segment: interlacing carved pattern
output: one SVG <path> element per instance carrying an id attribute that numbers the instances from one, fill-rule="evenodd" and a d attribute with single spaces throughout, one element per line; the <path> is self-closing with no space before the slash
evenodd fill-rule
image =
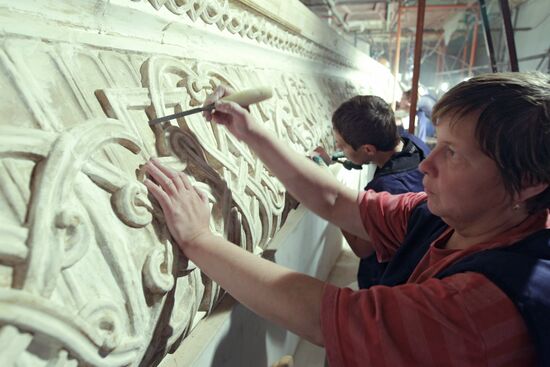
<path id="1" fill-rule="evenodd" d="M 128 251 L 133 247 L 125 227 L 144 228 L 152 222 L 151 207 L 144 185 L 124 175 L 112 165 L 96 161 L 93 156 L 108 145 L 119 145 L 136 155 L 140 150 L 137 140 L 119 121 L 103 118 L 96 118 L 60 133 L 51 133 L 38 130 L 13 127 L 0 127 L 0 164 L 6 176 L 0 184 L 3 195 L 12 199 L 18 190 L 17 182 L 25 179 L 17 168 L 20 163 L 28 162 L 34 164 L 30 185 L 33 189 L 32 194 L 19 192 L 29 203 L 24 217 L 19 209 L 22 228 L 13 222 L 0 228 L 2 239 L 12 239 L 17 243 L 2 242 L 2 259 L 9 257 L 13 266 L 12 288 L 0 288 L 0 323 L 14 326 L 24 332 L 17 335 L 12 327 L 2 328 L 0 339 L 15 338 L 25 340 L 19 347 L 41 343 L 28 337 L 29 333 L 57 341 L 62 348 L 58 350 L 91 365 L 118 366 L 128 364 L 137 358 L 143 343 L 143 335 L 136 333 L 151 316 L 144 299 L 144 290 L 163 295 L 173 287 L 173 276 L 165 271 L 172 268 L 172 254 L 166 244 L 153 244 L 144 261 L 149 262 L 156 251 L 165 255 L 152 266 L 141 269 L 128 258 Z M 96 266 L 95 270 L 104 273 L 104 284 L 87 283 L 82 272 L 90 260 Z M 97 296 L 90 300 L 90 288 L 84 293 L 83 286 L 92 288 Z M 110 196 L 112 203 L 96 200 L 102 196 Z M 149 281 L 141 288 L 141 275 Z"/>
<path id="2" fill-rule="evenodd" d="M 351 90 L 340 80 L 301 75 L 262 72 L 169 57 L 135 55 L 128 57 L 109 51 L 74 49 L 67 45 L 39 45 L 31 40 L 6 41 L 0 52 L 0 68 L 14 82 L 6 94 L 20 96 L 22 101 L 18 113 L 28 112 L 26 117 L 0 124 L 0 343 L 0 360 L 8 366 L 20 360 L 37 366 L 56 365 L 133 366 L 150 364 L 159 358 L 158 349 L 167 350 L 213 308 L 220 296 L 220 288 L 184 258 L 171 241 L 158 206 L 148 195 L 136 168 L 152 156 L 158 156 L 166 165 L 189 174 L 193 183 L 208 194 L 212 212 L 211 229 L 238 245 L 257 254 L 266 246 L 284 222 L 285 190 L 251 151 L 220 126 L 207 122 L 198 114 L 150 127 L 148 119 L 199 106 L 216 85 L 224 83 L 238 90 L 264 84 L 273 85 L 274 98 L 251 107 L 251 113 L 302 155 L 322 142 L 330 147 L 330 113 Z M 48 72 L 34 67 L 39 62 L 52 68 Z M 40 82 L 53 88 L 25 88 Z M 36 350 L 47 351 L 36 357 Z"/>
<path id="3" fill-rule="evenodd" d="M 210 25 L 214 25 L 221 31 L 226 30 L 233 34 L 297 55 L 313 60 L 322 60 L 326 63 L 348 67 L 356 67 L 351 60 L 323 46 L 313 42 L 308 39 L 290 32 L 276 23 L 237 6 L 227 0 L 148 0 L 156 10 L 165 7 L 175 14 L 188 17 L 193 23 L 199 19 Z"/>
<path id="4" fill-rule="evenodd" d="M 149 354 L 161 345 L 168 346 L 191 329 L 199 312 L 205 288 L 200 272 L 184 259 L 171 242 L 161 216 L 151 214 L 158 210 L 149 199 L 147 191 L 134 170 L 150 156 L 152 139 L 130 120 L 106 118 L 94 94 L 95 83 L 114 87 L 120 79 L 108 72 L 107 64 L 121 73 L 136 73 L 129 60 L 112 53 L 83 50 L 76 52 L 64 45 L 38 46 L 31 40 L 6 41 L 0 53 L 0 69 L 14 82 L 5 85 L 14 102 L 22 101 L 17 112 L 27 111 L 28 119 L 4 120 L 0 127 L 0 346 L 1 365 L 11 366 L 16 363 L 37 366 L 55 365 L 136 366 L 153 358 Z M 39 81 L 56 88 L 51 92 L 63 96 L 63 104 L 53 108 L 49 89 L 25 88 Z M 148 129 L 145 108 L 151 104 L 148 99 L 141 111 L 141 123 Z M 171 333 L 153 339 L 157 325 Z M 166 163 L 181 169 L 178 158 L 165 158 Z M 34 65 L 45 62 L 54 68 L 48 73 Z M 135 75 L 123 83 L 138 85 L 139 77 Z M 83 64 L 90 79 L 82 79 Z M 25 54 L 32 49 L 34 60 Z"/>
<path id="5" fill-rule="evenodd" d="M 205 122 L 201 115 L 197 114 L 178 120 L 179 129 L 166 129 L 170 124 L 152 126 L 156 131 L 158 149 L 161 154 L 171 154 L 167 146 L 188 165 L 186 171 L 201 182 L 214 189 L 212 193 L 217 202 L 230 202 L 230 206 L 222 207 L 214 212 L 220 216 L 214 218 L 216 230 L 232 238 L 239 238 L 239 245 L 251 251 L 257 246 L 264 247 L 272 234 L 278 230 L 284 205 L 284 191 L 279 182 L 269 175 L 258 158 L 254 157 L 247 147 L 240 143 L 222 126 Z M 219 74 L 215 67 L 204 63 L 200 63 L 191 68 L 184 62 L 172 58 L 152 57 L 141 70 L 146 73 L 143 77 L 152 99 L 152 109 L 149 113 L 160 116 L 199 105 L 216 84 L 224 83 L 239 89 L 239 85 L 234 82 L 227 76 Z M 234 206 L 240 219 L 234 218 L 230 221 L 236 221 L 239 233 L 234 233 L 226 227 L 227 218 Z M 242 225 L 238 224 L 242 218 Z"/>

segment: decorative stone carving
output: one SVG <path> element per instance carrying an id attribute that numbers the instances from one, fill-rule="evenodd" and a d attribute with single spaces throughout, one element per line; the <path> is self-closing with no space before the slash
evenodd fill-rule
<path id="1" fill-rule="evenodd" d="M 157 11 L 164 6 L 175 14 L 189 17 L 194 23 L 199 18 L 207 24 L 217 26 L 221 31 L 226 30 L 233 34 L 237 34 L 241 36 L 282 50 L 313 59 L 319 59 L 347 67 L 354 66 L 350 60 L 346 59 L 340 54 L 328 48 L 322 47 L 305 38 L 294 35 L 280 26 L 246 10 L 237 3 L 229 4 L 227 0 L 148 0 Z"/>
<path id="2" fill-rule="evenodd" d="M 256 156 L 222 127 L 207 122 L 198 114 L 154 126 L 147 124 L 150 119 L 198 106 L 217 84 L 224 83 L 238 90 L 259 85 L 273 86 L 274 98 L 250 107 L 252 114 L 302 155 L 320 144 L 331 147 L 330 113 L 343 100 L 371 86 L 355 84 L 350 76 L 360 68 L 347 51 L 327 48 L 262 12 L 249 7 L 255 1 L 201 0 L 171 0 L 87 2 L 25 2 L 2 0 L 0 4 L 0 87 L 4 96 L 0 101 L 0 346 L 0 365 L 59 366 L 133 366 L 154 364 L 216 305 L 223 292 L 180 253 L 171 240 L 158 205 L 149 198 L 138 167 L 154 155 L 166 164 L 189 174 L 194 183 L 208 194 L 212 212 L 211 229 L 252 253 L 261 253 L 283 224 L 287 212 L 284 188 L 265 168 Z M 235 50 L 225 57 L 201 51 L 201 41 Z M 248 63 L 248 52 L 261 59 Z"/>

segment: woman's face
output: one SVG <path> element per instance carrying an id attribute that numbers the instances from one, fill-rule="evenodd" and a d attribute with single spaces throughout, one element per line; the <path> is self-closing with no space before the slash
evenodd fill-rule
<path id="1" fill-rule="evenodd" d="M 478 114 L 469 114 L 454 123 L 451 128 L 450 123 L 453 116 L 443 117 L 437 125 L 437 145 L 425 160 L 420 164 L 419 168 L 425 175 L 423 182 L 428 198 L 428 206 L 431 212 L 441 217 L 450 225 L 454 227 L 497 220 L 499 214 L 512 206 L 512 200 L 505 190 L 502 179 L 495 162 L 482 152 L 475 138 L 475 129 Z"/>

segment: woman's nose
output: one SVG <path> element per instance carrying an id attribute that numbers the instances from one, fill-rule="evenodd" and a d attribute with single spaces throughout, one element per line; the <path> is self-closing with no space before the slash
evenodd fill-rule
<path id="1" fill-rule="evenodd" d="M 436 170 L 434 162 L 435 155 L 434 152 L 437 154 L 434 149 L 419 165 L 418 168 L 423 174 L 432 176 L 435 174 Z"/>

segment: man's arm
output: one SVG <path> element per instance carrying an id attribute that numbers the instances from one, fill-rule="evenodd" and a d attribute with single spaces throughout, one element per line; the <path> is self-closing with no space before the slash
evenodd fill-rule
<path id="1" fill-rule="evenodd" d="M 180 248 L 200 269 L 238 300 L 261 316 L 279 324 L 312 342 L 318 345 L 323 345 L 323 338 L 321 333 L 320 316 L 321 301 L 324 283 L 314 278 L 290 270 L 249 253 L 220 237 L 213 235 L 209 228 L 210 211 L 207 196 L 193 187 L 185 174 L 175 172 L 163 166 L 155 159 L 146 164 L 146 171 L 154 181 L 147 179 L 145 184 L 162 208 L 170 232 Z"/>
<path id="2" fill-rule="evenodd" d="M 358 193 L 348 188 L 336 180 L 332 174 L 318 166 L 314 162 L 298 153 L 286 145 L 271 132 L 254 120 L 247 110 L 233 102 L 225 102 L 217 100 L 230 93 L 224 88 L 220 87 L 206 100 L 205 105 L 216 101 L 214 114 L 204 113 L 207 119 L 226 126 L 230 132 L 249 146 L 269 169 L 283 184 L 290 194 L 312 211 L 343 229 L 361 238 L 369 239 L 361 220 L 358 205 L 356 201 Z"/>

